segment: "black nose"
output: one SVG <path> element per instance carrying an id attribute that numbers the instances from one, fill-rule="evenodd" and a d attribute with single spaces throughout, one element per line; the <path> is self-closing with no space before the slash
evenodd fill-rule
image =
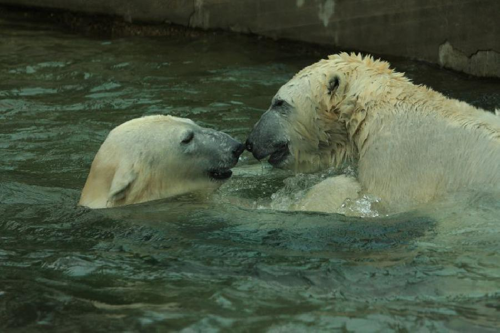
<path id="1" fill-rule="evenodd" d="M 249 152 L 252 152 L 253 148 L 253 144 L 247 139 L 245 144 L 246 148 Z"/>
<path id="2" fill-rule="evenodd" d="M 232 153 L 235 158 L 237 158 L 242 154 L 245 149 L 245 145 L 238 143 L 234 149 L 233 147 Z"/>

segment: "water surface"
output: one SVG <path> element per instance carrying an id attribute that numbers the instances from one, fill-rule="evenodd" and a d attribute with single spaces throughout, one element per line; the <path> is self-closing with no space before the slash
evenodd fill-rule
<path id="1" fill-rule="evenodd" d="M 97 39 L 64 33 L 49 25 L 2 18 L 0 24 L 0 326 L 1 330 L 96 331 L 265 331 L 272 332 L 333 331 L 498 331 L 500 327 L 500 197 L 495 193 L 470 193 L 424 210 L 386 217 L 356 218 L 333 214 L 282 212 L 268 208 L 285 208 L 305 189 L 321 179 L 321 175 L 294 175 L 257 164 L 248 153 L 244 154 L 233 178 L 217 192 L 215 202 L 199 202 L 187 197 L 104 211 L 93 211 L 75 206 L 95 153 L 111 128 L 129 119 L 152 114 L 167 114 L 190 118 L 204 126 L 222 130 L 243 141 L 280 86 L 302 68 L 326 56 L 322 51 L 296 52 L 293 46 L 241 36 L 207 34 L 196 37 Z M 391 59 L 394 66 L 418 83 L 424 83 L 447 95 L 490 110 L 500 106 L 500 82 L 492 80 L 479 80 L 419 63 Z M 243 209 L 234 198 L 252 203 Z"/>

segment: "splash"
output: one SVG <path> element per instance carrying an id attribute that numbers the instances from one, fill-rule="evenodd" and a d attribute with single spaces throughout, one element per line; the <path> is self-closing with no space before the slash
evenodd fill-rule
<path id="1" fill-rule="evenodd" d="M 376 206 L 380 202 L 380 198 L 374 196 L 368 195 L 363 195 L 362 197 L 354 200 L 350 199 L 346 199 L 344 203 L 338 213 L 348 216 L 369 217 L 377 217 L 382 215 L 377 211 Z"/>

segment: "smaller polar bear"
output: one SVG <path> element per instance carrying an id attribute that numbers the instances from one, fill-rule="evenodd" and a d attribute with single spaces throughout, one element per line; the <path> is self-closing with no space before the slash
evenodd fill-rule
<path id="1" fill-rule="evenodd" d="M 235 166 L 244 149 L 243 145 L 224 133 L 198 126 L 192 120 L 169 116 L 149 116 L 131 120 L 113 129 L 100 148 L 94 160 L 78 205 L 94 208 L 107 208 L 144 202 L 202 190 L 214 190 L 232 175 L 231 168 Z"/>

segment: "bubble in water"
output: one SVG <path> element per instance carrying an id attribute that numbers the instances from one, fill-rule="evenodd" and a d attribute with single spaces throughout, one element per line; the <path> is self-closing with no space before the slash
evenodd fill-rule
<path id="1" fill-rule="evenodd" d="M 376 217 L 380 216 L 379 212 L 372 205 L 379 203 L 380 199 L 374 196 L 368 195 L 363 195 L 362 197 L 354 200 L 350 199 L 346 199 L 338 213 L 349 216 L 370 217 Z"/>

